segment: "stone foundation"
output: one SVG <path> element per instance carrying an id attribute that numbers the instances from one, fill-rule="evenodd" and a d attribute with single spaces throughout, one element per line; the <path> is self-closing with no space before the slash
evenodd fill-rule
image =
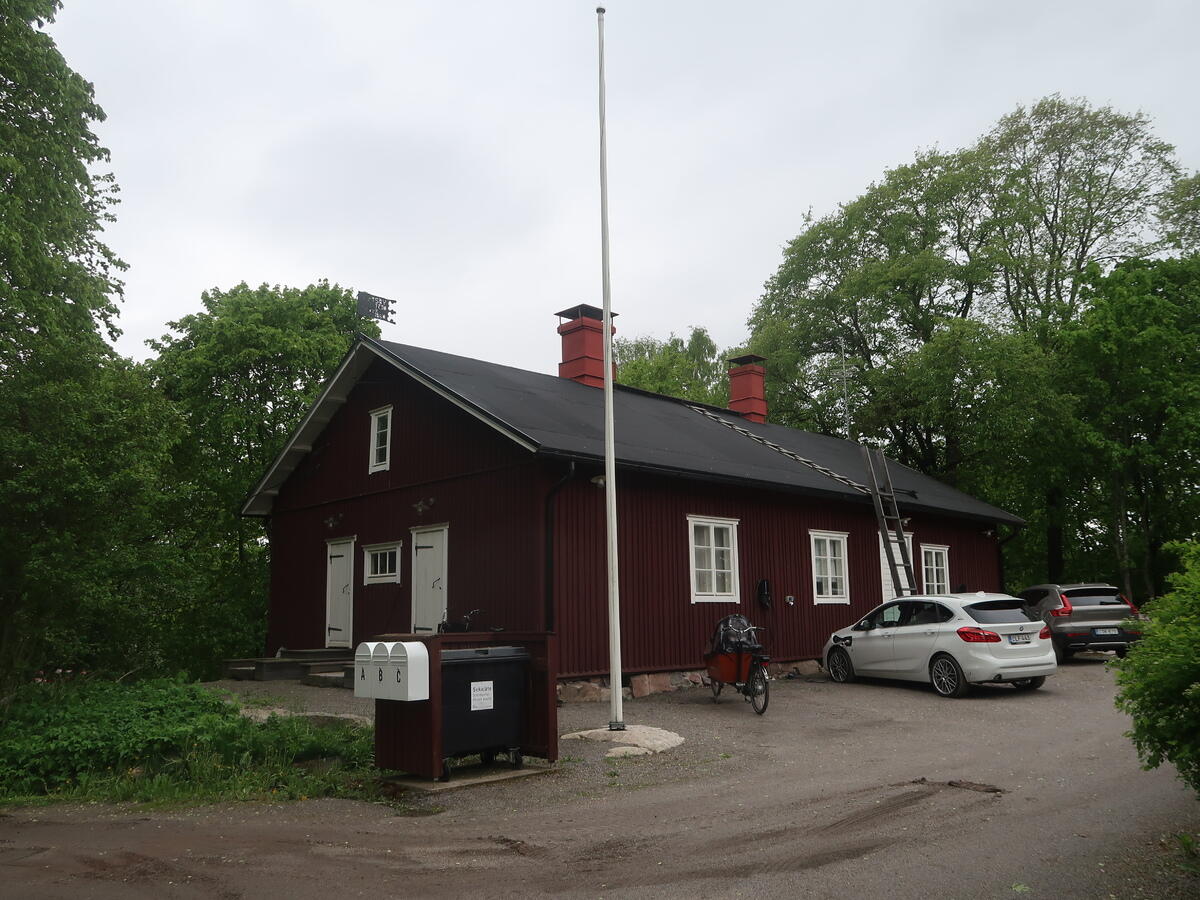
<path id="1" fill-rule="evenodd" d="M 700 670 L 627 675 L 628 685 L 622 688 L 622 694 L 625 699 L 636 699 L 654 694 L 709 686 L 709 680 L 705 671 Z M 557 686 L 557 696 L 560 703 L 583 702 L 609 702 L 612 694 L 608 677 L 594 677 L 580 680 L 560 681 Z M 769 673 L 773 679 L 821 674 L 820 666 L 816 660 L 804 660 L 799 662 L 773 663 L 769 664 Z"/>

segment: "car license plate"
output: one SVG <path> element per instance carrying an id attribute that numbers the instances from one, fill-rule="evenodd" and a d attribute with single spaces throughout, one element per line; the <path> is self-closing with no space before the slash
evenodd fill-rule
<path id="1" fill-rule="evenodd" d="M 1097 635 L 1116 635 L 1120 633 L 1120 629 L 1116 628 L 1096 628 L 1093 632 Z"/>
<path id="2" fill-rule="evenodd" d="M 1031 634 L 1009 634 L 1009 640 L 1011 644 L 1026 644 L 1031 642 Z"/>

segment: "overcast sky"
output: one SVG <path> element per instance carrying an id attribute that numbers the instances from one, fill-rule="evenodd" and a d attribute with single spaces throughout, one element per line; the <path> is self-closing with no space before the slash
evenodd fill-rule
<path id="1" fill-rule="evenodd" d="M 384 338 L 552 373 L 560 356 L 553 312 L 581 302 L 600 305 L 596 3 L 570 0 L 492 2 L 263 0 L 69 0 L 50 32 L 71 66 L 91 82 L 109 119 L 98 127 L 123 197 L 107 241 L 129 265 L 118 349 L 140 359 L 170 321 L 199 309 L 202 290 L 245 282 L 303 286 L 321 278 L 395 299 L 398 321 L 383 325 Z M 1054 92 L 1149 115 L 1187 168 L 1200 169 L 1200 3 L 1060 0 L 718 3 L 612 0 L 606 16 L 612 301 L 622 336 L 684 334 L 691 325 L 705 326 L 723 348 L 745 340 L 747 316 L 808 208 L 825 215 L 920 148 L 966 146 L 1010 110 Z"/>

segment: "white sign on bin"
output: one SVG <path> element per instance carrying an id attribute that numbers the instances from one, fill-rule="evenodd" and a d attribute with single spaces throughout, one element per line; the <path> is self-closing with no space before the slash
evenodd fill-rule
<path id="1" fill-rule="evenodd" d="M 404 701 L 429 700 L 429 669 L 427 648 L 421 642 L 366 642 L 358 646 L 355 656 L 355 696 Z"/>
<path id="2" fill-rule="evenodd" d="M 494 681 L 488 681 L 470 682 L 471 693 L 470 697 L 471 703 L 470 707 L 472 711 L 485 710 L 490 710 L 494 708 Z"/>

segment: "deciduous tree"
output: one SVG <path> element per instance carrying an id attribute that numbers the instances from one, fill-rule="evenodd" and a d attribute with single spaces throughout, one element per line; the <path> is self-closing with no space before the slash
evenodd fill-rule
<path id="1" fill-rule="evenodd" d="M 723 405 L 729 397 L 722 357 L 705 328 L 692 328 L 686 341 L 672 334 L 665 342 L 646 336 L 633 339 L 615 339 L 614 344 L 614 358 L 617 363 L 619 383 L 654 392 L 715 405 Z"/>
<path id="2" fill-rule="evenodd" d="M 240 517 L 240 508 L 250 488 L 265 470 L 351 344 L 357 330 L 378 337 L 376 323 L 359 318 L 351 291 L 323 282 L 301 288 L 238 285 L 227 291 L 214 289 L 202 295 L 203 311 L 168 324 L 175 332 L 150 343 L 158 357 L 149 363 L 157 384 L 184 420 L 188 432 L 175 453 L 176 484 L 173 490 L 172 536 L 177 545 L 187 546 L 196 566 L 193 582 L 198 587 L 191 625 L 208 657 L 196 659 L 196 665 L 214 664 L 218 657 L 261 653 L 267 587 L 267 545 L 261 522 Z"/>

